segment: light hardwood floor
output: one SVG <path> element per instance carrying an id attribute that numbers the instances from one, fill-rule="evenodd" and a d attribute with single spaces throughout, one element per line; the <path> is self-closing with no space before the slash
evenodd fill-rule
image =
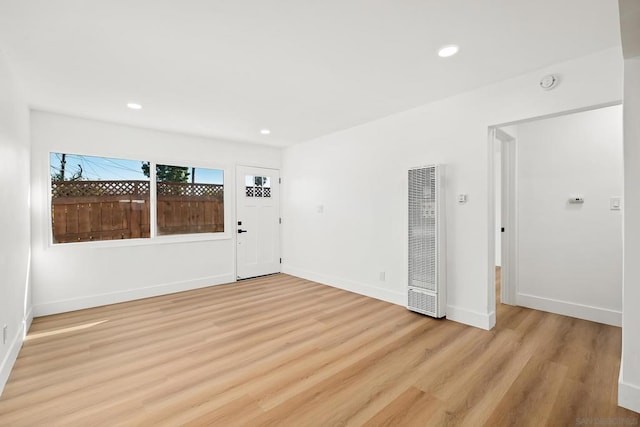
<path id="1" fill-rule="evenodd" d="M 618 328 L 517 307 L 498 305 L 498 324 L 494 330 L 486 331 L 409 312 L 405 308 L 282 274 L 232 284 L 35 319 L 0 402 L 0 426 L 197 425 L 274 425 L 296 426 L 381 425 L 558 426 L 619 419 L 639 423 L 638 414 L 615 406 L 622 332 Z"/>

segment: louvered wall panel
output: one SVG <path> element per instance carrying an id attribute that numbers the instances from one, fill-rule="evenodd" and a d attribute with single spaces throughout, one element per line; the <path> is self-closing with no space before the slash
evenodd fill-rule
<path id="1" fill-rule="evenodd" d="M 409 291 L 408 308 L 417 311 L 441 318 L 444 314 L 443 298 L 438 296 L 442 286 L 443 276 L 440 271 L 442 243 L 442 234 L 440 230 L 442 218 L 440 200 L 441 196 L 440 167 L 436 165 L 413 169 L 409 170 L 408 209 L 409 216 L 408 221 L 408 283 Z M 428 299 L 420 290 L 434 294 Z"/>
<path id="2" fill-rule="evenodd" d="M 411 310 L 415 311 L 432 316 L 436 313 L 437 309 L 437 301 L 436 294 L 423 291 L 419 289 L 408 289 L 408 306 Z"/>

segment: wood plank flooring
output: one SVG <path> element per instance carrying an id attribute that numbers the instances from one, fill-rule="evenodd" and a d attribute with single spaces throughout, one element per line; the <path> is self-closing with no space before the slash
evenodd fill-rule
<path id="1" fill-rule="evenodd" d="M 0 426 L 200 425 L 369 426 L 513 425 L 524 426 L 593 424 L 604 419 L 639 424 L 639 415 L 616 406 L 621 334 L 618 328 L 518 307 L 498 305 L 498 325 L 490 332 L 409 312 L 405 308 L 286 275 L 281 274 L 232 284 L 35 319 L 0 401 Z"/>

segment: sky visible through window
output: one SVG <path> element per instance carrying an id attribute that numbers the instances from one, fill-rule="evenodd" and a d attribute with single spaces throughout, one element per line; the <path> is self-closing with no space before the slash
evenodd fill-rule
<path id="1" fill-rule="evenodd" d="M 142 169 L 143 161 L 139 161 L 71 154 L 66 154 L 66 158 L 65 179 L 69 179 L 81 172 L 81 180 L 147 180 L 148 178 L 143 174 Z M 200 168 L 195 168 L 195 182 L 199 183 L 214 184 L 223 184 L 223 170 Z M 50 153 L 50 174 L 52 177 L 60 173 L 61 167 L 62 153 Z M 191 175 L 188 180 L 191 181 Z M 191 166 L 189 172 L 191 173 Z"/>

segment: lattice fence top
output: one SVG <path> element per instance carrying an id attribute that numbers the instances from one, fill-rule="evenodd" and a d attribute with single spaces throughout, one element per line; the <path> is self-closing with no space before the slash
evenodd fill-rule
<path id="1" fill-rule="evenodd" d="M 269 187 L 253 186 L 246 186 L 245 189 L 245 193 L 246 197 L 259 197 L 270 198 L 271 196 L 271 188 Z"/>
<path id="2" fill-rule="evenodd" d="M 150 191 L 150 185 L 149 181 L 140 180 L 120 181 L 103 181 L 56 181 L 52 182 L 52 198 L 73 197 L 85 197 L 108 196 L 133 195 L 148 196 Z M 200 197 L 216 197 L 221 198 L 223 195 L 223 185 L 213 184 L 157 182 L 157 192 L 158 196 L 177 196 L 193 198 Z"/>
<path id="3" fill-rule="evenodd" d="M 150 186 L 149 181 L 140 180 L 122 181 L 56 181 L 52 182 L 52 198 L 71 197 L 84 197 L 107 196 L 130 195 L 149 195 Z"/>
<path id="4" fill-rule="evenodd" d="M 215 184 L 183 183 L 167 182 L 157 182 L 157 192 L 158 196 L 172 196 L 195 197 L 222 197 L 223 193 L 223 185 Z"/>

